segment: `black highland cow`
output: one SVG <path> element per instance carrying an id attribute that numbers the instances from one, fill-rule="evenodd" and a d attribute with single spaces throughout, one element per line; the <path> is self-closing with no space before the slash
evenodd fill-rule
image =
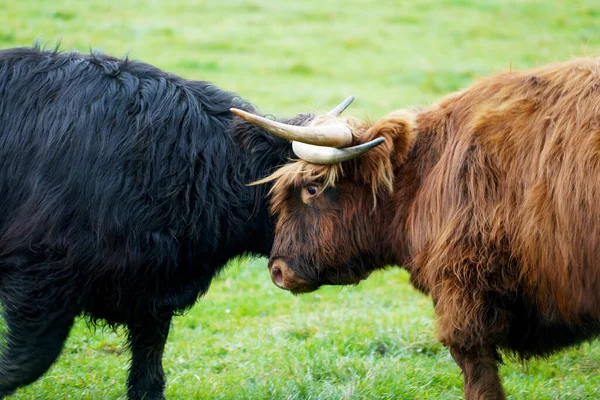
<path id="1" fill-rule="evenodd" d="M 172 316 L 187 309 L 207 291 L 213 278 L 230 258 L 244 254 L 268 255 L 272 245 L 273 225 L 264 199 L 268 186 L 247 186 L 293 156 L 289 140 L 279 139 L 229 113 L 230 106 L 253 111 L 252 105 L 206 82 L 186 80 L 146 64 L 104 56 L 41 50 L 37 48 L 19 48 L 0 51 L 0 294 L 7 330 L 0 359 L 0 398 L 39 378 L 56 359 L 77 315 L 127 327 L 132 357 L 127 387 L 129 399 L 163 399 L 165 381 L 161 360 Z M 303 126 L 311 120 L 311 115 L 300 115 L 286 122 Z"/>

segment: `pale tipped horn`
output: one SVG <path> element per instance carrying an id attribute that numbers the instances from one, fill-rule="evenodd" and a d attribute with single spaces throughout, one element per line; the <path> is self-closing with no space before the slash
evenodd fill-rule
<path id="1" fill-rule="evenodd" d="M 338 105 L 326 114 L 328 115 L 337 117 L 337 116 L 341 115 L 344 110 L 353 102 L 355 97 L 351 95 Z"/>
<path id="2" fill-rule="evenodd" d="M 366 143 L 350 147 L 337 149 L 339 148 L 319 146 L 298 142 L 292 142 L 292 148 L 295 154 L 301 159 L 316 164 L 332 164 L 350 160 L 358 157 L 379 145 L 386 140 L 380 137 Z"/>
<path id="3" fill-rule="evenodd" d="M 353 138 L 351 130 L 343 124 L 335 124 L 319 126 L 300 126 L 290 125 L 267 119 L 236 108 L 230 108 L 231 112 L 256 126 L 260 127 L 277 136 L 294 141 L 299 142 L 322 146 L 343 147 L 351 144 Z"/>

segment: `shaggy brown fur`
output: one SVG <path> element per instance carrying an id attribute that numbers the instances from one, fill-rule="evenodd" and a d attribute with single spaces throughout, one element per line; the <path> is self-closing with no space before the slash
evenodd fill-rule
<path id="1" fill-rule="evenodd" d="M 449 349 L 464 375 L 466 399 L 504 398 L 497 367 L 499 347 L 524 357 L 543 355 L 599 335 L 600 327 L 600 60 L 588 58 L 523 72 L 510 72 L 489 78 L 426 109 L 394 112 L 373 124 L 354 124 L 357 143 L 384 136 L 386 142 L 357 160 L 331 166 L 317 166 L 301 161 L 285 166 L 274 175 L 276 182 L 272 191 L 272 210 L 279 217 L 271 260 L 283 260 L 307 285 L 299 291 L 313 290 L 324 284 L 356 283 L 372 270 L 394 264 L 406 267 L 416 288 L 432 295 L 438 317 L 438 337 Z M 314 196 L 303 193 L 309 184 L 318 184 L 321 192 Z"/>

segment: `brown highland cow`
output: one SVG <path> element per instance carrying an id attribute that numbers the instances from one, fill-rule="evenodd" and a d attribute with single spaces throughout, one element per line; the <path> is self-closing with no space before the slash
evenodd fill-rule
<path id="1" fill-rule="evenodd" d="M 432 296 L 436 311 L 438 336 L 462 370 L 466 399 L 503 399 L 504 395 L 498 371 L 499 348 L 525 358 L 541 356 L 595 337 L 600 333 L 600 59 L 587 58 L 522 72 L 510 72 L 491 77 L 424 109 L 394 111 L 375 123 L 363 123 L 354 119 L 327 115 L 313 120 L 314 131 L 304 132 L 245 114 L 243 116 L 279 135 L 293 139 L 295 154 L 302 159 L 284 166 L 266 180 L 276 180 L 272 192 L 272 212 L 277 216 L 276 237 L 269 264 L 272 279 L 277 286 L 295 293 L 310 292 L 325 284 L 354 284 L 368 276 L 371 271 L 398 264 L 409 271 L 414 287 Z"/>

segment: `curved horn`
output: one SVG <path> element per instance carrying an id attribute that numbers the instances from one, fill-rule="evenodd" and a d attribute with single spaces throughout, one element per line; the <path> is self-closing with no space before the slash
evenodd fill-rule
<path id="1" fill-rule="evenodd" d="M 343 147 L 351 144 L 353 137 L 349 128 L 342 124 L 335 124 L 319 126 L 300 126 L 290 125 L 267 119 L 236 108 L 230 108 L 231 112 L 256 126 L 260 127 L 277 136 L 294 141 L 299 142 L 322 146 Z"/>
<path id="2" fill-rule="evenodd" d="M 341 115 L 344 110 L 352 103 L 355 97 L 352 95 L 345 99 L 345 100 L 330 111 L 326 114 L 328 115 L 337 117 L 337 116 Z"/>
<path id="3" fill-rule="evenodd" d="M 351 147 L 338 149 L 338 148 L 319 146 L 297 142 L 292 142 L 292 148 L 295 154 L 301 159 L 317 164 L 332 164 L 350 160 L 358 157 L 384 142 L 384 138 L 379 137 L 366 143 Z"/>

